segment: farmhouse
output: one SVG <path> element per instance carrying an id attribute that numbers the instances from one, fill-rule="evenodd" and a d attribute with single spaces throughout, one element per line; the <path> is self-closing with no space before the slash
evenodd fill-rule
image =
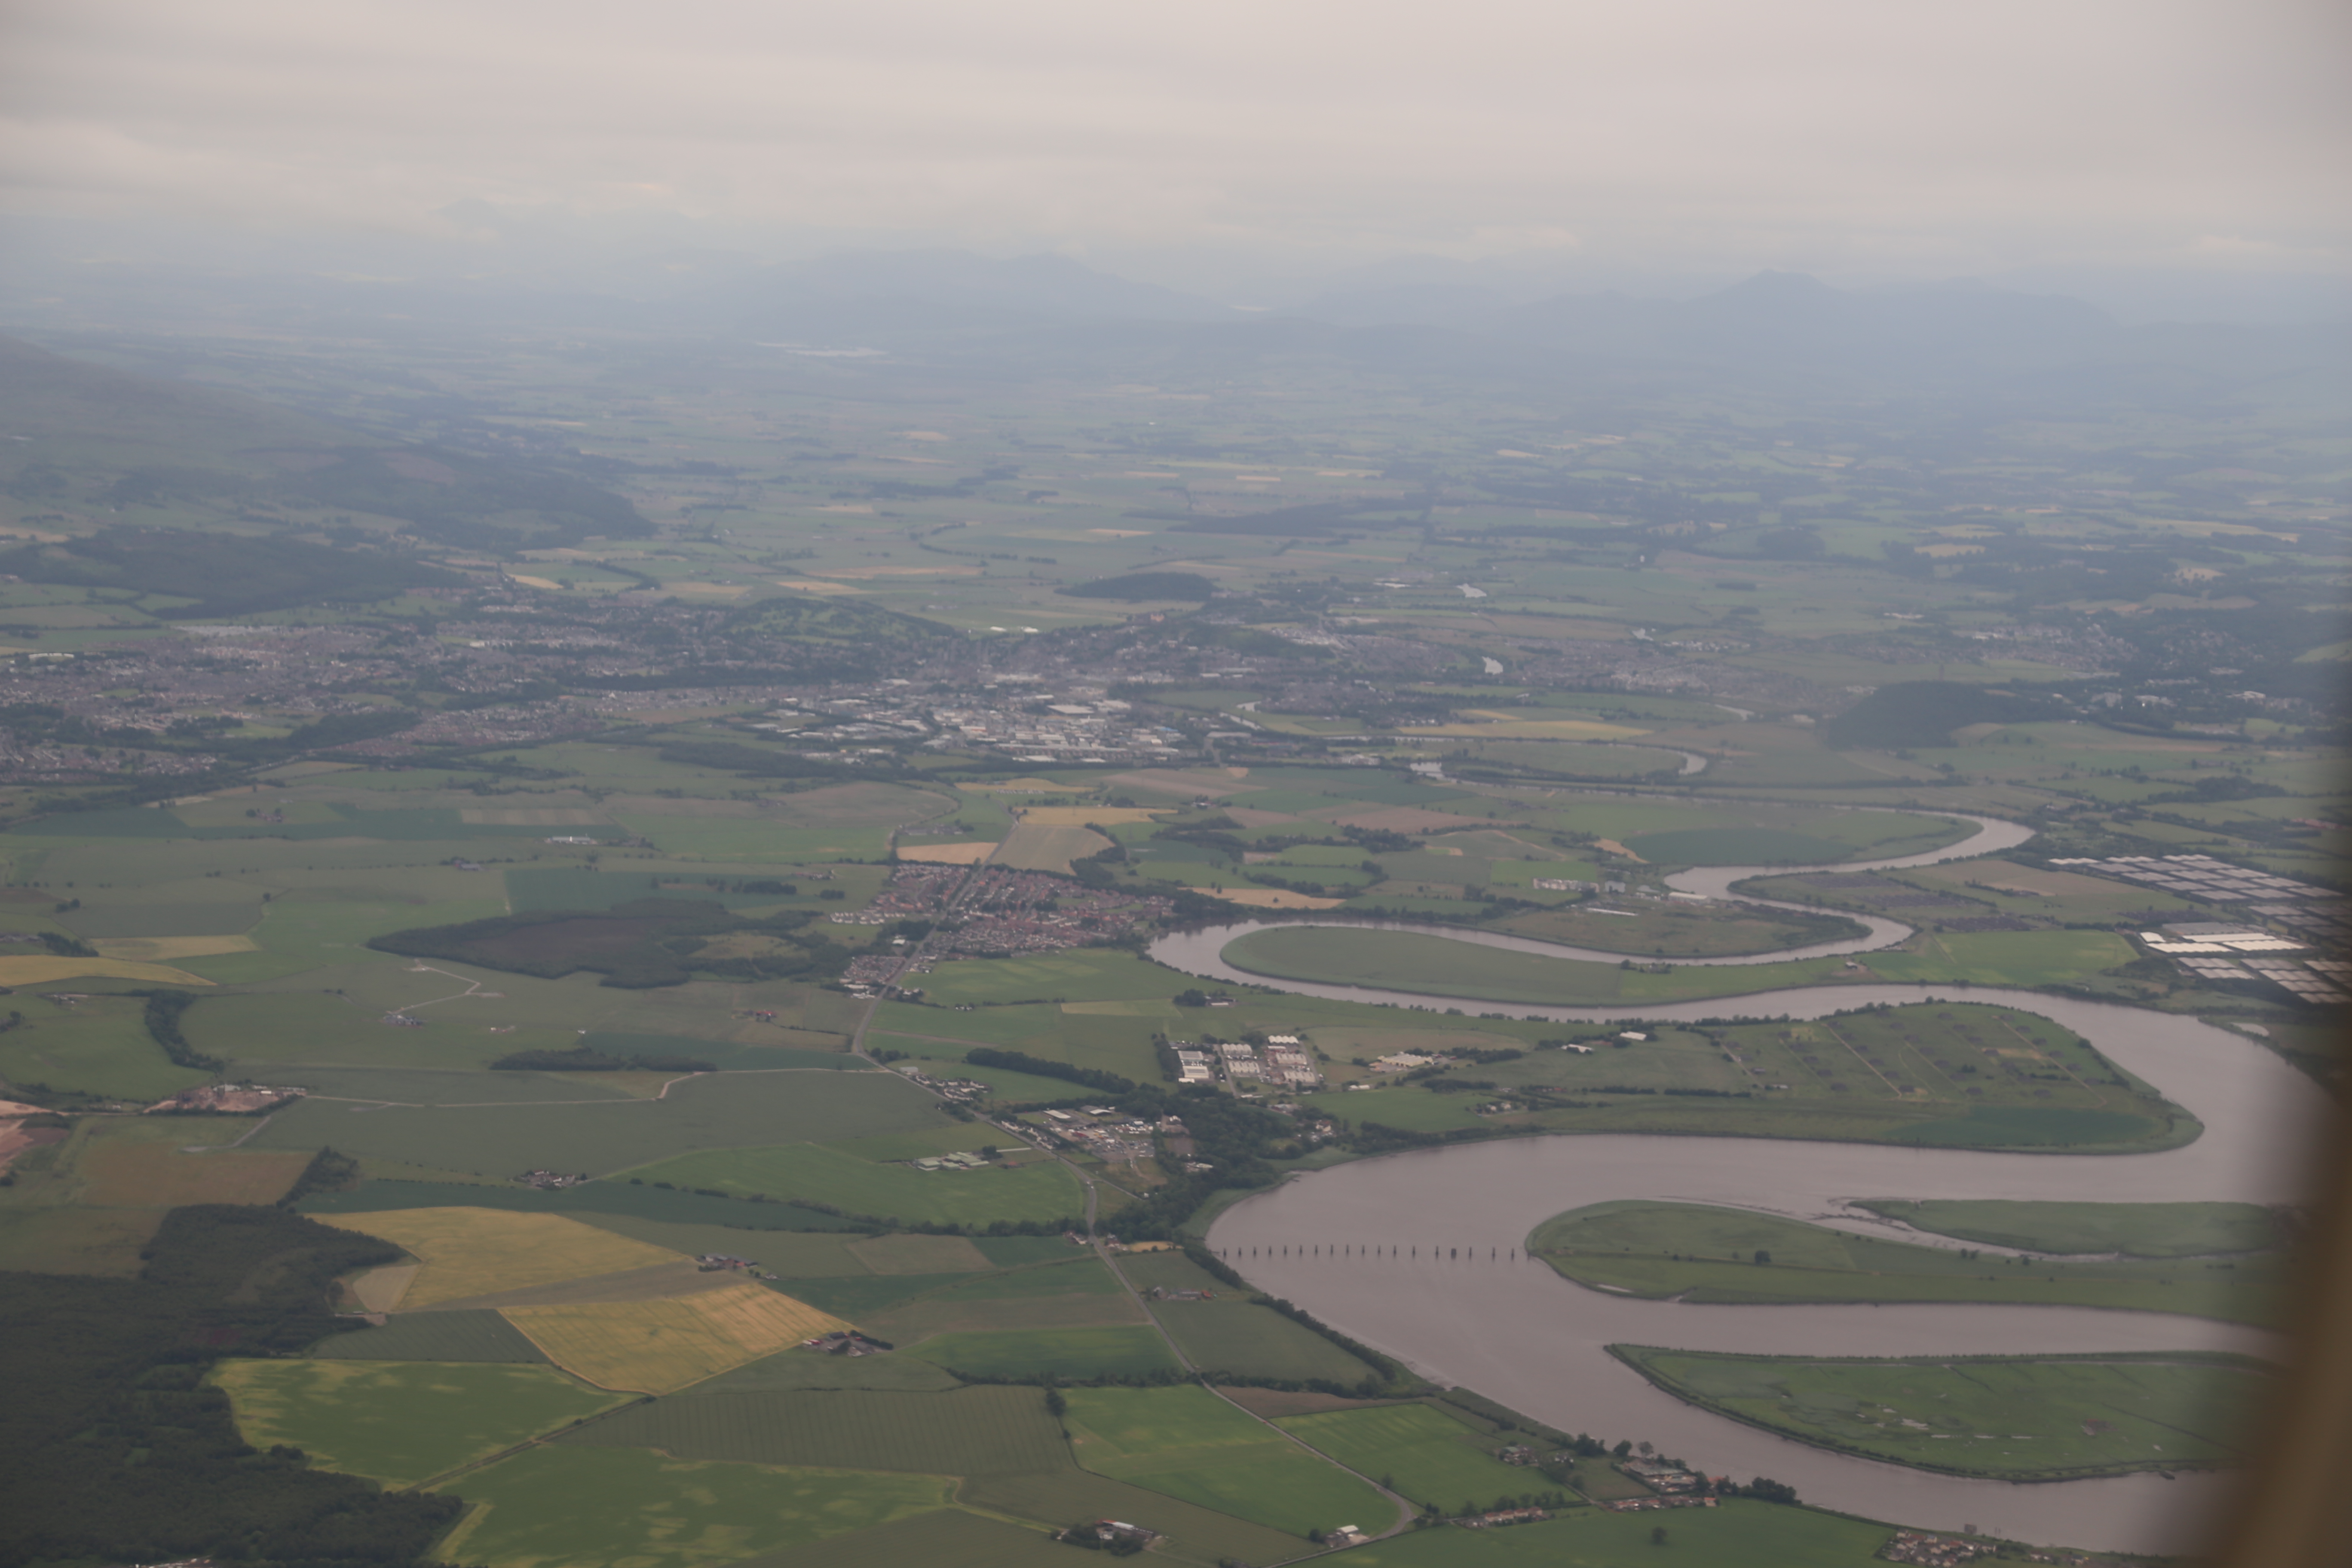
<path id="1" fill-rule="evenodd" d="M 1535 1522 L 1546 1520 L 1549 1516 L 1543 1509 L 1529 1507 L 1499 1510 L 1455 1519 L 1454 1522 L 1463 1528 L 1475 1530 Z"/>

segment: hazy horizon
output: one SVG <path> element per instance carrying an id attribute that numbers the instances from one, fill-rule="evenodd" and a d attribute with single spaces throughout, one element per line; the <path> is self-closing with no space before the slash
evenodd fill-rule
<path id="1" fill-rule="evenodd" d="M 786 12 L 716 0 L 645 16 L 612 6 L 228 4 L 193 13 L 143 0 L 34 1 L 7 22 L 10 147 L 0 217 L 20 267 L 105 260 L 381 277 L 542 275 L 551 288 L 677 251 L 788 259 L 845 250 L 948 247 L 994 257 L 1047 254 L 1235 306 L 1287 307 L 1332 285 L 1440 282 L 1518 298 L 1611 289 L 1684 298 L 1774 268 L 1860 288 L 1972 278 L 2031 292 L 2075 293 L 2129 318 L 2299 320 L 2345 313 L 2343 13 L 2311 0 L 2235 7 L 2095 0 L 2054 11 L 2012 0 L 1952 11 L 1817 0 L 1769 11 L 1696 0 L 1617 13 L 1318 3 L 1248 10 L 1217 0 L 1167 26 L 1048 0 L 973 13 L 921 0 L 832 13 Z"/>

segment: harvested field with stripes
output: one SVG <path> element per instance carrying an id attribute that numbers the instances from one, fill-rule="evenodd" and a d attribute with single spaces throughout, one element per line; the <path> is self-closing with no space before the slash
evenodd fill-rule
<path id="1" fill-rule="evenodd" d="M 676 1391 L 817 1334 L 847 1326 L 810 1306 L 747 1281 L 734 1287 L 682 1298 L 629 1302 L 510 1308 L 502 1314 L 557 1364 L 599 1387 L 656 1394 Z"/>
<path id="2" fill-rule="evenodd" d="M 388 1239 L 420 1259 L 423 1266 L 398 1304 L 411 1311 L 436 1304 L 677 1262 L 678 1254 L 561 1215 L 449 1206 L 332 1215 L 333 1226 Z"/>

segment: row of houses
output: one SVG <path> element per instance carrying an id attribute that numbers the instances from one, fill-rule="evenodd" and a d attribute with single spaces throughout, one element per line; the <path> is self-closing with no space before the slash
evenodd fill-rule
<path id="1" fill-rule="evenodd" d="M 1940 1536 L 1921 1531 L 1899 1531 L 1881 1549 L 1877 1556 L 1885 1561 L 1917 1565 L 1921 1568 L 1955 1568 L 1994 1552 L 1994 1544 L 1982 1540 Z"/>

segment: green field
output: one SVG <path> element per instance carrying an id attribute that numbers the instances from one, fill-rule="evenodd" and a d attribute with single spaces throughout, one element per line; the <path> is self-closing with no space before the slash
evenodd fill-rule
<path id="1" fill-rule="evenodd" d="M 1296 1416 L 1278 1420 L 1277 1425 L 1338 1461 L 1415 1501 L 1453 1512 L 1472 1502 L 1483 1508 L 1500 1497 L 1549 1489 L 1549 1483 L 1531 1469 L 1506 1465 L 1491 1456 L 1504 1440 L 1488 1437 L 1430 1405 L 1414 1403 Z"/>
<path id="2" fill-rule="evenodd" d="M 1067 1547 L 1052 1540 L 1046 1528 L 1023 1526 L 961 1509 L 924 1512 L 793 1550 L 787 1559 L 792 1568 L 1068 1568 Z"/>
<path id="3" fill-rule="evenodd" d="M 539 1348 L 496 1310 L 484 1309 L 405 1313 L 389 1318 L 384 1324 L 328 1336 L 313 1345 L 308 1354 L 316 1359 L 373 1362 L 545 1363 L 548 1359 Z"/>
<path id="4" fill-rule="evenodd" d="M 1545 1222 L 1528 1237 L 1528 1249 L 1570 1280 L 1650 1299 L 1676 1298 L 1702 1302 L 1922 1301 L 2063 1304 L 2168 1312 L 2267 1325 L 2277 1313 L 2284 1258 L 2270 1253 L 2224 1264 L 2199 1259 L 2088 1261 L 2023 1260 L 1873 1238 L 1746 1211 L 1682 1204 L 1620 1201 L 1573 1210 Z"/>
<path id="5" fill-rule="evenodd" d="M 0 1270 L 132 1278 L 142 1270 L 142 1252 L 163 1218 L 161 1209 L 59 1207 L 0 1207 Z"/>
<path id="6" fill-rule="evenodd" d="M 570 1216 L 588 1225 L 688 1256 L 718 1253 L 746 1257 L 765 1271 L 793 1281 L 863 1273 L 863 1265 L 851 1245 L 860 1237 L 857 1232 L 746 1228 L 731 1225 L 687 1224 L 585 1211 Z"/>
<path id="7" fill-rule="evenodd" d="M 313 1098 L 281 1111 L 248 1147 L 315 1149 L 327 1143 L 348 1154 L 501 1176 L 533 1168 L 608 1174 L 695 1150 L 814 1137 L 852 1137 L 928 1128 L 940 1121 L 936 1100 L 893 1074 L 812 1072 L 706 1076 L 677 1084 L 664 1100 L 613 1100 L 567 1083 L 574 1100 L 604 1100 L 603 1103 L 392 1110 L 354 1115 L 350 1106 Z"/>
<path id="8" fill-rule="evenodd" d="M 229 1394 L 241 1435 L 257 1447 L 284 1444 L 301 1448 L 323 1468 L 367 1477 L 390 1488 L 414 1484 L 623 1403 L 624 1397 L 590 1388 L 548 1366 L 311 1360 L 224 1362 L 215 1368 L 210 1380 Z"/>
<path id="9" fill-rule="evenodd" d="M 206 995 L 183 1017 L 183 1030 L 198 1049 L 243 1063 L 344 1066 L 362 1068 L 403 1064 L 420 1068 L 476 1069 L 513 1047 L 512 1037 L 492 1037 L 481 1028 L 392 1029 L 380 1023 L 378 1014 L 346 997 L 316 993 L 296 992 Z M 551 1033 L 547 1045 L 558 1043 Z"/>
<path id="10" fill-rule="evenodd" d="M 1416 1088 L 1327 1091 L 1301 1098 L 1322 1114 L 1356 1125 L 1376 1123 L 1412 1131 L 1438 1132 L 1485 1126 L 1487 1122 L 1472 1110 L 1486 1097 L 1478 1095 L 1434 1093 Z"/>
<path id="11" fill-rule="evenodd" d="M 1108 989 L 1111 977 L 1126 981 L 1129 995 L 1087 1001 L 980 1005 L 969 1013 L 887 1002 L 877 1010 L 877 1023 L 910 1037 L 890 1045 L 911 1055 L 958 1062 L 974 1045 L 1016 1049 L 1031 1055 L 1150 1082 L 1160 1076 L 1150 1036 L 1176 1025 L 1177 1014 L 1164 999 L 1182 988 L 1171 972 L 1134 968 L 1095 978 L 1097 989 Z M 1025 1098 L 1059 1099 L 1068 1095 L 1066 1080 L 1048 1080 L 1045 1088 L 1034 1078 L 992 1068 L 973 1074 L 986 1082 L 1008 1084 L 1007 1093 Z M 1148 984 L 1160 993 L 1158 997 L 1136 988 Z M 970 963 L 951 966 L 959 970 L 982 966 Z"/>
<path id="12" fill-rule="evenodd" d="M 69 1006 L 23 995 L 11 1005 L 22 1021 L 0 1033 L 0 1082 L 146 1102 L 160 1100 L 208 1079 L 208 1073 L 171 1064 L 145 1027 L 141 998 L 93 994 Z"/>
<path id="13" fill-rule="evenodd" d="M 907 1352 L 942 1366 L 984 1376 L 1050 1375 L 1073 1379 L 1149 1374 L 1176 1370 L 1177 1364 L 1156 1331 L 1149 1327 L 1098 1327 L 1056 1330 L 946 1332 L 924 1340 Z"/>
<path id="14" fill-rule="evenodd" d="M 694 1228 L 769 1230 L 842 1230 L 849 1223 L 835 1216 L 784 1205 L 757 1204 L 621 1180 L 592 1181 L 566 1188 L 542 1189 L 516 1185 L 397 1179 L 366 1180 L 349 1189 L 310 1194 L 297 1204 L 302 1212 L 316 1215 L 355 1214 L 415 1207 L 467 1206 L 571 1215 L 591 1223 L 623 1221 Z M 627 1234 L 640 1234 L 615 1224 Z"/>
<path id="15" fill-rule="evenodd" d="M 1171 995 L 1189 983 L 1171 972 L 1122 951 L 1075 948 L 1067 951 L 1003 959 L 941 964 L 929 978 L 925 1001 L 943 1007 L 963 1003 L 991 1005 L 1026 1001 L 1079 1001 Z M 940 1016 L 929 1007 L 916 1010 L 914 1016 L 936 1018 Z"/>
<path id="16" fill-rule="evenodd" d="M 1103 1264 L 1090 1256 L 1066 1256 L 1059 1261 L 983 1274 L 900 1275 L 866 1280 L 828 1282 L 852 1298 L 875 1303 L 862 1311 L 861 1324 L 884 1338 L 905 1345 L 930 1340 L 932 1336 L 1001 1330 L 1076 1330 L 1126 1326 L 1147 1321 Z"/>
<path id="17" fill-rule="evenodd" d="M 940 1394 L 835 1390 L 688 1394 L 644 1404 L 564 1437 L 563 1441 L 660 1450 L 679 1458 L 952 1475 L 1005 1474 L 1058 1469 L 1070 1465 L 1067 1443 L 1036 1388 L 977 1386 Z"/>
<path id="18" fill-rule="evenodd" d="M 2247 1419 L 2275 1378 L 2271 1371 L 2245 1357 L 2190 1352 L 2107 1356 L 1844 1360 L 1722 1355 L 1613 1345 L 1611 1352 L 1660 1386 L 1696 1405 L 1802 1441 L 1923 1468 L 2018 1480 L 2218 1467 L 2241 1456 Z"/>
<path id="19" fill-rule="evenodd" d="M 797 1279 L 793 1287 L 797 1298 L 835 1315 L 856 1322 L 871 1323 L 877 1315 L 932 1292 L 951 1289 L 968 1278 L 961 1273 L 876 1275 Z"/>
<path id="20" fill-rule="evenodd" d="M 2057 1254 L 2121 1254 L 2142 1258 L 2178 1258 L 2277 1250 L 2288 1243 L 2289 1234 L 2277 1211 L 2249 1204 L 2187 1203 L 2142 1205 L 1978 1200 L 1869 1200 L 1857 1205 L 1921 1230 L 2002 1247 Z"/>
<path id="21" fill-rule="evenodd" d="M 1893 1531 L 1886 1526 L 1806 1509 L 1731 1499 L 1714 1509 L 1619 1514 L 1586 1509 L 1542 1524 L 1475 1532 L 1451 1529 L 1424 1531 L 1351 1550 L 1348 1561 L 1363 1568 L 1868 1568 Z"/>
<path id="22" fill-rule="evenodd" d="M 1067 1420 L 1078 1462 L 1087 1469 L 1296 1534 L 1350 1522 L 1382 1529 L 1394 1518 L 1394 1508 L 1366 1484 L 1278 1436 L 1263 1425 L 1201 1387 L 1180 1386 L 1151 1389 L 1104 1388 L 1069 1390 Z"/>
<path id="23" fill-rule="evenodd" d="M 936 1363 L 906 1354 L 887 1354 L 860 1357 L 835 1357 L 803 1347 L 793 1347 L 722 1373 L 693 1388 L 694 1395 L 805 1390 L 872 1390 L 902 1393 L 949 1393 L 966 1385 Z"/>
<path id="24" fill-rule="evenodd" d="M 959 1500 L 971 1507 L 1039 1521 L 1057 1529 L 1076 1521 L 1112 1518 L 1145 1525 L 1165 1537 L 1152 1553 L 1197 1568 L 1226 1568 L 1230 1563 L 1276 1563 L 1301 1556 L 1306 1545 L 1297 1535 L 1263 1526 L 1151 1489 L 1076 1468 L 1055 1472 L 970 1478 L 958 1491 Z M 961 1559 L 952 1559 L 942 1568 L 966 1568 Z M 1054 1560 L 1066 1565 L 1066 1556 Z"/>
<path id="25" fill-rule="evenodd" d="M 889 1033 L 877 1029 L 866 1035 L 866 1048 L 894 1050 L 908 1057 L 956 1065 L 952 1076 L 988 1083 L 992 1100 L 1000 1103 L 1056 1101 L 1069 1097 L 1071 1087 L 1067 1081 L 1001 1068 L 968 1065 L 962 1058 L 975 1045 L 999 1045 L 995 1041 L 954 1039 Z M 959 1024 L 933 1020 L 934 1027 L 957 1028 Z M 1131 1068 L 1137 1065 L 1131 1055 L 1118 1065 Z M 1042 1055 L 1026 1044 L 1016 1047 Z"/>
<path id="26" fill-rule="evenodd" d="M 649 1183 L 659 1179 L 681 1187 L 811 1201 L 908 1223 L 949 1223 L 983 1226 L 992 1221 L 1051 1221 L 1085 1212 L 1085 1194 L 1075 1175 L 1059 1162 L 995 1163 L 971 1170 L 919 1171 L 905 1163 L 879 1163 L 820 1143 L 784 1143 L 768 1147 L 706 1150 L 637 1168 L 630 1173 Z"/>
<path id="27" fill-rule="evenodd" d="M 1154 1288 L 1213 1291 L 1218 1299 L 1199 1300 L 1147 1300 L 1147 1308 L 1196 1366 L 1244 1377 L 1317 1378 L 1349 1385 L 1378 1373 L 1374 1368 L 1317 1333 L 1250 1300 L 1248 1292 L 1223 1286 L 1178 1251 L 1130 1255 L 1119 1260 L 1118 1269 L 1146 1296 Z"/>
<path id="28" fill-rule="evenodd" d="M 646 1563 L 699 1568 L 812 1542 L 948 1505 L 951 1482 L 937 1477 L 676 1460 L 640 1449 L 556 1443 L 535 1447 L 462 1478 L 453 1489 L 473 1507 L 436 1549 L 451 1559 L 494 1568 L 638 1568 Z"/>

